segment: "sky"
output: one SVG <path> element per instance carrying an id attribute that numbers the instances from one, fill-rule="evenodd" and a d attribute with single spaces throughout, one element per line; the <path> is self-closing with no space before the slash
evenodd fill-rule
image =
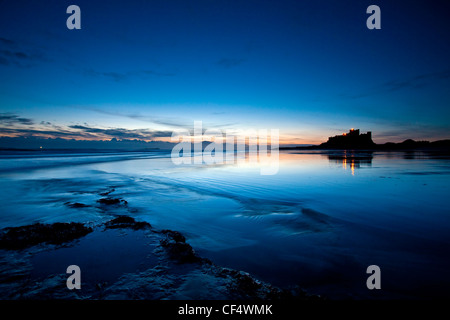
<path id="1" fill-rule="evenodd" d="M 359 128 L 362 132 L 371 131 L 375 142 L 399 142 L 409 138 L 417 140 L 436 140 L 450 138 L 450 32 L 449 24 L 450 5 L 448 1 L 403 1 L 355 0 L 325 1 L 201 0 L 116 1 L 54 0 L 44 1 L 0 0 L 0 136 L 27 136 L 95 140 L 112 139 L 169 140 L 174 130 L 194 127 L 194 121 L 202 121 L 203 127 L 223 130 L 280 129 L 280 144 L 318 144 L 351 128 Z M 77 4 L 81 10 L 81 29 L 69 30 L 66 25 L 68 5 Z M 381 29 L 368 30 L 366 8 L 374 3 L 381 9 Z"/>

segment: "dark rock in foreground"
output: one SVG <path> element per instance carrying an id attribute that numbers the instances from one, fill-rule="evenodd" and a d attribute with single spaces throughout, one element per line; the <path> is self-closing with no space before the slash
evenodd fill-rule
<path id="1" fill-rule="evenodd" d="M 101 193 L 98 193 L 102 196 L 107 196 L 111 193 L 115 191 L 115 188 L 113 187 L 112 186 L 109 190 Z"/>
<path id="2" fill-rule="evenodd" d="M 167 237 L 175 241 L 176 242 L 185 242 L 186 240 L 185 238 L 180 232 L 176 231 L 169 230 L 165 229 L 166 230 L 162 230 L 161 233 L 165 234 Z"/>
<path id="3" fill-rule="evenodd" d="M 41 243 L 56 244 L 61 244 L 81 237 L 93 231 L 92 228 L 88 227 L 81 223 L 70 222 L 72 223 L 64 223 L 44 224 L 38 223 L 31 225 L 19 227 L 6 228 L 1 231 L 0 240 L 0 249 L 16 250 L 30 247 Z"/>
<path id="4" fill-rule="evenodd" d="M 127 216 L 120 216 L 118 217 L 105 223 L 105 228 L 109 229 L 128 228 L 135 230 L 150 229 L 151 227 L 150 223 L 144 222 L 136 222 L 134 218 Z"/>
<path id="5" fill-rule="evenodd" d="M 41 247 L 36 249 L 30 248 L 25 251 L 5 251 L 0 257 L 0 299 L 71 299 L 156 300 L 161 299 L 178 300 L 182 299 L 227 300 L 287 300 L 291 299 L 310 300 L 318 299 L 320 297 L 308 295 L 301 289 L 283 290 L 254 278 L 248 273 L 218 266 L 209 260 L 198 256 L 180 232 L 169 230 L 154 230 L 148 222 L 140 222 L 129 216 L 119 216 L 98 226 L 95 230 L 80 223 L 35 224 L 16 228 L 7 228 L 0 231 L 0 249 L 24 249 L 40 243 L 61 244 L 81 237 L 93 231 L 100 233 L 90 239 L 93 245 L 104 247 L 111 246 L 110 237 L 103 237 L 101 230 L 112 229 L 125 229 L 117 236 L 133 238 L 139 233 L 141 241 L 145 241 L 149 249 L 144 254 L 153 256 L 152 263 L 142 270 L 138 272 L 132 268 L 114 281 L 104 282 L 99 278 L 83 281 L 81 290 L 68 290 L 65 285 L 68 276 L 64 272 L 66 265 L 61 266 L 62 273 L 50 273 L 43 277 L 32 276 L 32 272 L 36 271 L 31 256 L 42 254 L 54 254 L 70 248 L 66 246 L 46 249 Z M 77 243 L 70 247 L 77 247 Z M 112 265 L 107 268 L 116 267 Z"/>
<path id="6" fill-rule="evenodd" d="M 65 205 L 71 208 L 82 208 L 91 207 L 88 205 L 86 205 L 82 203 L 77 203 L 79 202 L 74 203 L 66 202 Z"/>
<path id="7" fill-rule="evenodd" d="M 126 205 L 127 203 L 127 201 L 122 199 L 116 198 L 112 198 L 108 197 L 106 198 L 102 198 L 96 201 L 99 203 L 105 205 L 118 205 L 122 204 Z"/>
<path id="8" fill-rule="evenodd" d="M 198 262 L 202 260 L 201 258 L 196 255 L 194 250 L 189 244 L 185 242 L 185 237 L 180 233 L 176 231 L 166 230 L 161 231 L 166 237 L 160 240 L 160 245 L 165 248 L 170 258 L 171 258 L 181 263 L 189 263 Z"/>

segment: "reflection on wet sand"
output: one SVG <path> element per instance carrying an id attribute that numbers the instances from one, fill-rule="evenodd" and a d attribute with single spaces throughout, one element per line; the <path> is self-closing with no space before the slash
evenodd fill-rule
<path id="1" fill-rule="evenodd" d="M 362 153 L 357 153 L 346 151 L 341 152 L 343 153 L 330 154 L 326 155 L 330 163 L 341 164 L 344 170 L 347 170 L 349 167 L 353 176 L 355 173 L 355 168 L 358 169 L 361 167 L 371 167 L 372 163 L 373 156 L 373 152 L 370 151 Z"/>

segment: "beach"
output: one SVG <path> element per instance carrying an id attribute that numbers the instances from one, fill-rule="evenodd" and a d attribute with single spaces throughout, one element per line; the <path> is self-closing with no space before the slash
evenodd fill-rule
<path id="1" fill-rule="evenodd" d="M 331 299 L 448 298 L 447 288 L 450 283 L 449 210 L 445 203 L 447 181 L 450 173 L 450 161 L 447 156 L 417 152 L 363 152 L 344 154 L 337 151 L 285 151 L 280 153 L 280 166 L 278 175 L 262 176 L 258 164 L 249 163 L 214 165 L 174 165 L 166 151 L 120 153 L 64 152 L 5 152 L 0 155 L 1 201 L 0 229 L 4 235 L 11 229 L 40 224 L 53 227 L 56 223 L 78 223 L 93 231 L 62 243 L 52 243 L 47 239 L 23 248 L 4 248 L 0 250 L 2 274 L 0 292 L 2 299 L 161 299 L 282 298 L 322 296 Z M 66 267 L 78 264 L 82 271 L 82 290 L 66 289 Z M 379 265 L 382 275 L 382 290 L 369 290 L 366 286 L 368 265 Z M 110 227 L 121 216 L 127 224 Z M 186 254 L 194 260 L 179 261 Z M 147 228 L 134 228 L 136 223 Z"/>

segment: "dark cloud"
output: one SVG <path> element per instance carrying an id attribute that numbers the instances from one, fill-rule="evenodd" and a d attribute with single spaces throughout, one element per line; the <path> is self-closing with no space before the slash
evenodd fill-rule
<path id="1" fill-rule="evenodd" d="M 437 72 L 420 74 L 416 76 L 401 80 L 397 79 L 391 80 L 385 82 L 379 86 L 365 92 L 357 94 L 342 94 L 340 95 L 342 98 L 355 99 L 366 97 L 387 92 L 394 92 L 405 89 L 417 89 L 425 87 L 431 83 L 436 81 L 445 80 L 450 78 L 450 69 L 445 69 L 447 70 Z"/>
<path id="2" fill-rule="evenodd" d="M 152 134 L 153 137 L 156 138 L 160 138 L 171 137 L 173 132 L 171 131 L 153 131 Z"/>
<path id="3" fill-rule="evenodd" d="M 437 80 L 446 79 L 450 78 L 450 69 L 439 72 L 422 74 L 421 74 L 403 81 L 394 80 L 384 83 L 383 86 L 386 90 L 391 91 L 395 91 L 400 90 L 406 88 L 411 88 L 415 89 L 419 88 L 424 87 L 430 83 Z"/>
<path id="4" fill-rule="evenodd" d="M 98 72 L 91 69 L 87 70 L 86 69 L 86 74 L 90 76 L 97 77 L 105 77 L 113 80 L 118 82 L 123 80 L 127 77 L 126 74 L 122 74 L 117 72 Z"/>
<path id="5" fill-rule="evenodd" d="M 177 75 L 175 73 L 163 72 L 159 72 L 152 70 L 144 70 L 136 73 L 139 73 L 137 74 L 151 75 L 161 77 L 168 77 Z"/>
<path id="6" fill-rule="evenodd" d="M 35 136 L 39 137 L 42 136 L 50 136 L 54 138 L 95 138 L 95 135 L 84 134 L 79 132 L 75 132 L 67 130 L 43 130 L 31 129 L 9 128 L 0 128 L 1 132 L 3 135 L 28 136 L 26 137 Z"/>
<path id="7" fill-rule="evenodd" d="M 20 116 L 10 113 L 0 113 L 0 124 L 13 125 L 19 124 L 26 125 L 30 125 L 34 124 L 33 120 L 26 118 L 18 117 Z"/>
<path id="8" fill-rule="evenodd" d="M 114 111 L 110 111 L 104 110 L 97 108 L 86 108 L 89 110 L 104 114 L 110 115 L 127 118 L 135 120 L 138 120 L 146 122 L 151 122 L 151 123 L 164 125 L 172 127 L 180 128 L 184 128 L 191 127 L 193 123 L 185 123 L 179 120 L 167 119 L 158 118 L 158 119 L 138 114 L 124 113 Z"/>
<path id="9" fill-rule="evenodd" d="M 9 65 L 11 64 L 9 60 L 1 56 L 0 57 L 0 65 Z"/>
<path id="10" fill-rule="evenodd" d="M 163 137 L 172 137 L 172 131 L 157 131 L 145 129 L 135 129 L 113 128 L 109 128 L 105 129 L 101 128 L 97 128 L 83 125 L 73 125 L 68 128 L 79 130 L 82 133 L 88 133 L 98 135 L 102 135 L 107 136 L 112 138 L 123 139 L 130 139 L 149 140 L 154 138 Z"/>
<path id="11" fill-rule="evenodd" d="M 1 135 L 10 135 L 22 137 L 45 137 L 69 139 L 103 140 L 105 139 L 109 140 L 113 138 L 120 140 L 135 140 L 148 141 L 157 138 L 172 137 L 172 131 L 157 131 L 142 129 L 136 129 L 132 130 L 121 128 L 110 128 L 106 129 L 80 125 L 73 125 L 66 128 L 55 127 L 51 130 L 41 130 L 33 128 L 28 129 L 20 128 L 1 128 Z"/>
<path id="12" fill-rule="evenodd" d="M 122 113 L 115 111 L 109 111 L 96 108 L 87 108 L 89 110 L 109 115 L 128 118 L 135 120 L 141 120 L 139 121 L 149 122 L 166 126 L 174 128 L 178 128 L 187 129 L 192 128 L 193 122 L 182 121 L 182 119 L 164 118 L 153 118 L 148 116 L 137 114 L 132 114 Z M 220 124 L 209 123 L 207 127 L 212 128 L 222 129 L 227 127 L 234 126 L 240 124 L 237 122 L 232 123 L 218 123 Z M 219 112 L 216 114 L 224 114 L 224 112 Z"/>
<path id="13" fill-rule="evenodd" d="M 1 44 L 11 46 L 15 44 L 15 42 L 9 39 L 4 38 L 0 37 L 0 43 L 3 43 Z"/>
<path id="14" fill-rule="evenodd" d="M 23 52 L 6 50 L 0 50 L 0 53 L 1 55 L 13 58 L 24 59 L 32 59 L 29 55 Z"/>
<path id="15" fill-rule="evenodd" d="M 43 61 L 48 61 L 41 53 L 35 52 L 35 50 L 29 50 L 17 49 L 16 43 L 10 39 L 0 38 L 0 44 L 4 47 L 0 52 L 0 65 L 12 65 L 20 67 L 25 68 L 33 66 L 36 62 Z"/>
<path id="16" fill-rule="evenodd" d="M 244 59 L 240 59 L 226 58 L 222 58 L 216 62 L 216 64 L 225 68 L 230 68 L 235 67 L 241 64 L 246 60 Z"/>
<path id="17" fill-rule="evenodd" d="M 0 50 L 0 64 L 5 65 L 15 65 L 21 67 L 25 67 L 29 66 L 31 62 L 32 62 L 36 59 L 24 52 L 18 51 L 4 50 Z"/>
<path id="18" fill-rule="evenodd" d="M 111 79 L 118 82 L 123 81 L 131 77 L 139 77 L 144 78 L 147 76 L 165 77 L 174 76 L 176 75 L 173 73 L 165 73 L 152 70 L 130 71 L 122 73 L 116 72 L 102 72 L 91 69 L 85 70 L 85 75 L 95 77 L 103 77 Z"/>

